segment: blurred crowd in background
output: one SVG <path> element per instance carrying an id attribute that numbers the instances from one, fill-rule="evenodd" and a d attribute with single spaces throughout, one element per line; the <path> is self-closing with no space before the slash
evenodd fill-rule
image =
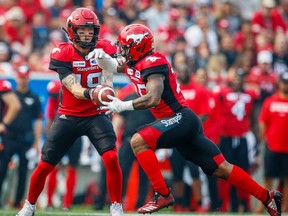
<path id="1" fill-rule="evenodd" d="M 155 45 L 157 50 L 165 54 L 171 61 L 176 70 L 185 64 L 193 74 L 200 67 L 207 68 L 209 80 L 216 83 L 223 82 L 227 79 L 227 72 L 230 67 L 239 67 L 248 73 L 252 67 L 260 64 L 267 63 L 276 75 L 287 69 L 287 25 L 288 4 L 287 0 L 254 0 L 248 1 L 226 0 L 111 0 L 104 1 L 98 0 L 55 0 L 51 1 L 37 0 L 1 0 L 0 5 L 0 73 L 11 73 L 11 66 L 24 60 L 28 61 L 32 71 L 47 72 L 50 52 L 57 42 L 68 41 L 61 27 L 65 27 L 66 21 L 72 10 L 76 7 L 89 7 L 93 9 L 100 19 L 101 24 L 100 38 L 108 39 L 115 43 L 120 29 L 127 24 L 136 23 L 146 24 L 155 34 Z M 271 55 L 257 58 L 258 53 L 263 50 L 269 51 Z"/>
<path id="2" fill-rule="evenodd" d="M 116 42 L 118 33 L 126 25 L 133 23 L 140 23 L 148 26 L 154 34 L 155 46 L 156 50 L 164 54 L 172 64 L 175 72 L 184 75 L 183 83 L 198 82 L 210 91 L 220 86 L 232 86 L 235 73 L 244 78 L 243 87 L 254 92 L 257 100 L 256 117 L 259 112 L 263 101 L 269 96 L 276 92 L 279 76 L 288 70 L 288 0 L 252 0 L 246 1 L 230 0 L 84 0 L 0 0 L 0 75 L 13 75 L 15 68 L 27 61 L 31 71 L 38 73 L 52 73 L 48 68 L 51 50 L 59 43 L 68 40 L 62 27 L 65 27 L 67 18 L 76 7 L 88 7 L 93 9 L 99 18 L 101 23 L 100 38 L 107 39 Z M 257 116 L 254 120 L 249 131 L 253 132 L 256 143 L 258 139 Z M 251 205 L 240 203 L 232 211 L 247 211 L 251 211 Z M 201 201 L 196 200 L 194 210 L 203 211 Z M 230 210 L 227 203 L 226 197 L 222 202 L 222 211 Z M 187 210 L 181 203 L 176 203 L 179 208 L 173 209 L 178 211 Z M 159 158 L 169 157 L 171 153 L 159 153 Z M 253 153 L 250 165 L 254 165 L 256 152 Z M 221 205 L 216 203 L 212 210 L 219 209 Z M 244 169 L 250 171 L 252 166 Z M 216 137 L 215 143 L 219 143 Z M 217 123 L 217 119 L 212 120 Z M 227 205 L 223 207 L 223 202 Z"/>

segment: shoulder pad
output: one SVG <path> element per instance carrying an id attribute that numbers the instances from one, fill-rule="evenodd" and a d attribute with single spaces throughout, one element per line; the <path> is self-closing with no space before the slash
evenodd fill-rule
<path id="1" fill-rule="evenodd" d="M 50 56 L 51 58 L 63 61 L 67 61 L 73 50 L 74 49 L 72 44 L 67 42 L 65 43 L 61 43 L 56 46 L 51 52 Z"/>

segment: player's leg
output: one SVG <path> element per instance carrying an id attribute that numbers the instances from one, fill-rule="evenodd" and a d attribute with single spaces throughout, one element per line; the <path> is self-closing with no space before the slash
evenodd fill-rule
<path id="1" fill-rule="evenodd" d="M 128 137 L 123 137 L 122 140 L 122 144 L 119 149 L 118 152 L 119 157 L 119 161 L 123 176 L 123 186 L 122 197 L 125 198 L 127 189 L 127 185 L 129 176 L 132 166 L 133 163 L 135 159 L 135 157 L 132 150 L 130 145 L 130 141 L 131 137 L 130 136 Z"/>
<path id="2" fill-rule="evenodd" d="M 82 137 L 78 137 L 75 141 L 69 150 L 67 154 L 69 159 L 69 164 L 67 168 L 66 169 L 66 192 L 63 199 L 62 209 L 64 210 L 68 210 L 69 209 L 73 202 L 74 192 L 76 186 L 77 180 L 77 166 L 79 162 L 81 150 L 82 148 Z"/>
<path id="3" fill-rule="evenodd" d="M 117 150 L 115 145 L 116 141 L 116 137 L 111 121 L 109 117 L 103 114 L 104 115 L 97 115 L 92 118 L 87 122 L 88 126 L 88 130 L 87 135 L 94 146 L 97 150 L 99 154 L 100 154 L 106 169 L 106 180 L 107 190 L 110 197 L 111 202 L 110 211 L 112 216 L 123 215 L 122 204 L 122 172 L 119 163 Z"/>
<path id="4" fill-rule="evenodd" d="M 47 198 L 47 209 L 52 208 L 53 208 L 53 200 L 52 200 L 54 193 L 56 189 L 57 183 L 57 174 L 59 170 L 60 169 L 56 166 L 52 172 L 48 175 L 46 183 L 46 187 L 47 191 L 46 190 Z"/>
<path id="5" fill-rule="evenodd" d="M 228 163 L 223 156 L 217 146 L 204 136 L 201 132 L 194 141 L 193 139 L 193 151 L 189 151 L 182 149 L 183 156 L 188 159 L 202 167 L 203 171 L 208 174 L 211 174 L 219 178 L 226 180 L 231 184 L 237 188 L 247 192 L 255 197 L 263 203 L 267 209 L 270 214 L 277 216 L 281 214 L 281 196 L 280 192 L 276 191 L 269 191 L 261 186 L 255 181 L 243 170 L 239 167 L 235 165 Z"/>
<path id="6" fill-rule="evenodd" d="M 195 134 L 197 130 L 193 132 L 187 125 L 186 122 L 190 122 L 189 117 L 187 119 L 187 113 L 189 109 L 184 109 L 177 113 L 173 116 L 164 119 L 160 119 L 156 121 L 137 129 L 138 133 L 134 134 L 131 140 L 131 146 L 136 157 L 140 165 L 148 177 L 155 192 L 153 199 L 145 205 L 138 209 L 138 213 L 151 213 L 157 211 L 174 203 L 174 198 L 166 184 L 165 180 L 161 172 L 159 164 L 156 156 L 154 150 L 158 148 L 172 148 L 176 145 L 180 145 L 186 141 L 191 135 Z"/>
<path id="7" fill-rule="evenodd" d="M 167 186 L 164 178 L 161 172 L 157 157 L 152 149 L 150 148 L 139 134 L 140 133 L 136 133 L 131 140 L 131 145 L 135 155 L 140 165 L 150 181 L 153 188 L 155 192 L 154 196 L 151 201 L 146 204 L 138 209 L 138 213 L 151 213 L 159 210 L 165 207 L 168 207 L 174 203 L 174 199 Z"/>
<path id="8" fill-rule="evenodd" d="M 173 176 L 173 182 L 172 180 L 173 190 L 172 188 L 173 195 L 175 199 L 175 204 L 174 202 L 173 208 L 175 212 L 179 212 L 184 211 L 184 193 L 185 185 L 183 179 L 183 175 L 184 169 L 186 162 L 184 158 L 181 155 L 176 149 L 173 149 L 173 152 L 170 158 L 170 162 L 172 170 Z"/>

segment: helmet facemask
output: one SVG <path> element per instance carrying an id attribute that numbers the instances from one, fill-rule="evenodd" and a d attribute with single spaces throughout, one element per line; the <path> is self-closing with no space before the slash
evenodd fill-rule
<path id="1" fill-rule="evenodd" d="M 71 26 L 71 28 L 73 31 L 72 42 L 73 42 L 79 45 L 84 48 L 96 47 L 95 46 L 98 40 L 99 35 L 100 27 L 93 24 L 91 25 L 75 26 L 73 29 Z M 77 33 L 77 29 L 81 27 L 92 27 L 94 29 L 94 33 L 91 42 L 82 41 L 81 42 L 80 37 Z M 69 28 L 69 25 L 68 26 Z"/>

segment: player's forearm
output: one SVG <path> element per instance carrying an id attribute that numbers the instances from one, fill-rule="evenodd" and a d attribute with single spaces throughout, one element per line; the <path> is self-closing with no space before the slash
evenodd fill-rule
<path id="1" fill-rule="evenodd" d="M 132 103 L 135 110 L 147 109 L 157 106 L 160 102 L 161 99 L 154 95 L 148 94 L 143 96 L 142 96 L 132 101 L 134 102 Z"/>
<path id="2" fill-rule="evenodd" d="M 75 74 L 70 74 L 62 80 L 62 83 L 76 98 L 81 99 L 87 99 L 84 94 L 84 92 L 86 89 L 87 88 L 83 88 L 76 80 Z"/>
<path id="3" fill-rule="evenodd" d="M 109 72 L 105 70 L 103 70 L 102 73 L 101 80 L 101 84 L 104 85 L 108 85 L 112 87 L 113 87 L 113 73 Z"/>

